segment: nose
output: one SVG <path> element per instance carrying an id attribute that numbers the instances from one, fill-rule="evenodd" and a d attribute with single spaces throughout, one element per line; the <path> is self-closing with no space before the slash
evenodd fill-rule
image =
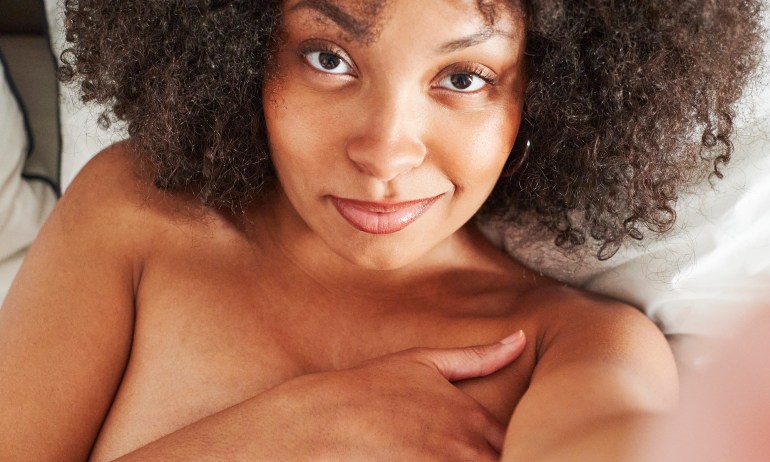
<path id="1" fill-rule="evenodd" d="M 384 182 L 390 181 L 402 174 L 419 167 L 423 162 L 427 154 L 427 149 L 420 136 L 421 127 L 419 111 L 405 95 L 395 96 L 382 95 L 367 102 L 365 112 L 361 119 L 361 125 L 347 141 L 346 149 L 348 158 L 363 172 Z"/>

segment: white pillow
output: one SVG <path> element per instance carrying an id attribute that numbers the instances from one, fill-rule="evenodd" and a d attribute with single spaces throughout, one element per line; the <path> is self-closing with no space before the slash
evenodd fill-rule
<path id="1" fill-rule="evenodd" d="M 34 239 L 40 227 L 55 203 L 56 197 L 52 188 L 42 181 L 26 180 L 21 176 L 28 149 L 28 137 L 25 127 L 23 115 L 5 77 L 5 70 L 0 59 L 0 302 L 4 298 L 24 255 L 24 251 Z"/>
<path id="2" fill-rule="evenodd" d="M 115 124 L 107 130 L 100 128 L 97 123 L 97 119 L 103 108 L 97 105 L 86 106 L 80 101 L 77 88 L 60 84 L 60 98 L 59 102 L 60 116 L 61 150 L 61 192 L 65 190 L 79 170 L 97 153 L 114 142 L 127 138 L 127 134 L 122 126 Z M 52 49 L 59 65 L 62 51 L 66 48 L 64 28 L 63 0 L 44 0 Z"/>

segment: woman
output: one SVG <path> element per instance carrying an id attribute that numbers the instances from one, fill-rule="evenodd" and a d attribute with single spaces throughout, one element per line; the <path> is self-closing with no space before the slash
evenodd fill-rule
<path id="1" fill-rule="evenodd" d="M 38 460 L 302 460 L 498 460 L 538 460 L 566 446 L 581 450 L 642 418 L 669 410 L 676 399 L 676 371 L 665 341 L 656 327 L 631 307 L 562 286 L 506 257 L 479 234 L 471 220 L 479 211 L 494 216 L 533 212 L 561 246 L 580 245 L 587 234 L 601 243 L 603 258 L 642 226 L 662 231 L 669 223 L 677 188 L 692 178 L 695 165 L 729 160 L 730 108 L 750 67 L 756 43 L 756 6 L 746 2 L 675 6 L 592 5 L 442 0 L 287 0 L 256 2 L 67 2 L 70 49 L 63 77 L 81 80 L 84 99 L 111 102 L 115 116 L 126 121 L 132 138 L 99 154 L 74 181 L 39 237 L 0 312 L 0 406 L 4 408 L 2 458 Z M 737 43 L 729 52 L 709 49 L 714 34 Z M 689 136 L 694 125 L 704 134 L 696 143 Z"/>

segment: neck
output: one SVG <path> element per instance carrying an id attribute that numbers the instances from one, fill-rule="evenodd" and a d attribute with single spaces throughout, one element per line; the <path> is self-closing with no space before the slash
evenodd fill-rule
<path id="1" fill-rule="evenodd" d="M 260 249 L 265 258 L 277 259 L 281 267 L 287 268 L 286 276 L 294 279 L 309 278 L 329 292 L 356 297 L 390 299 L 396 297 L 424 297 L 447 289 L 446 279 L 448 275 L 458 274 L 463 271 L 500 271 L 495 266 L 500 254 L 476 229 L 473 224 L 468 224 L 439 243 L 423 255 L 402 267 L 385 270 L 366 268 L 351 262 L 336 253 L 306 225 L 280 189 L 276 188 L 249 211 L 252 240 Z"/>

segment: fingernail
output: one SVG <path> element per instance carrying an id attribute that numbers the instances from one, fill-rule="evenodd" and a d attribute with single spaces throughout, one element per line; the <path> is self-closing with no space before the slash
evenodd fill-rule
<path id="1" fill-rule="evenodd" d="M 522 339 L 523 341 L 524 335 L 523 330 L 520 330 L 515 333 L 501 340 L 500 343 L 506 345 L 515 343 L 519 343 Z"/>

